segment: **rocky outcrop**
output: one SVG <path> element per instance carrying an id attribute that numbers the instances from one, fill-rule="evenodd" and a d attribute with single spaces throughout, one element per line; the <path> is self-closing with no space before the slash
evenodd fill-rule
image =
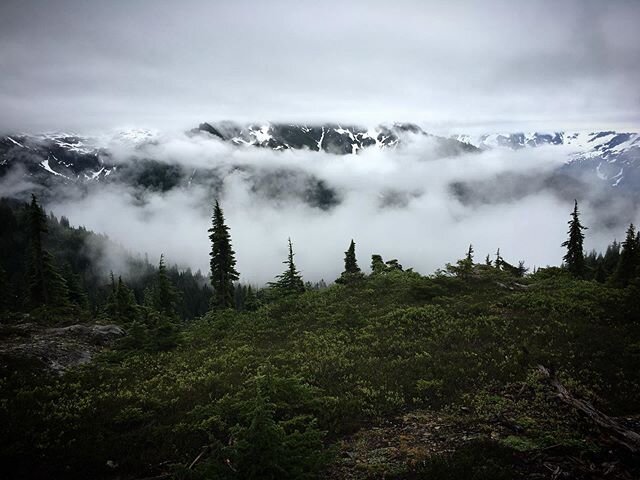
<path id="1" fill-rule="evenodd" d="M 17 361 L 25 361 L 33 363 L 53 372 L 61 374 L 69 368 L 89 362 L 97 352 L 108 346 L 126 333 L 118 325 L 78 324 L 62 327 L 48 328 L 32 323 L 22 323 L 0 327 L 0 362 L 6 364 Z"/>

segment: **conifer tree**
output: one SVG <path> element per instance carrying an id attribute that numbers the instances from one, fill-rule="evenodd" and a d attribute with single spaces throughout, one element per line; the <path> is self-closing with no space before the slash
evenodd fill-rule
<path id="1" fill-rule="evenodd" d="M 159 263 L 158 269 L 154 283 L 148 292 L 146 302 L 149 306 L 162 315 L 173 317 L 177 316 L 177 306 L 179 298 L 179 294 L 169 278 L 167 272 L 166 266 L 163 255 L 161 255 Z"/>
<path id="2" fill-rule="evenodd" d="M 529 269 L 525 266 L 525 262 L 522 260 L 521 260 L 516 268 L 516 276 L 520 277 L 524 277 L 524 276 Z"/>
<path id="3" fill-rule="evenodd" d="M 57 271 L 53 263 L 53 257 L 43 246 L 43 235 L 47 233 L 47 217 L 37 201 L 36 196 L 32 194 L 32 200 L 28 210 L 30 231 L 30 254 L 28 259 L 29 297 L 31 306 L 35 308 L 42 306 L 63 306 L 67 304 L 67 287 L 63 278 Z"/>
<path id="4" fill-rule="evenodd" d="M 640 254 L 636 241 L 635 225 L 631 224 L 630 225 L 627 231 L 625 240 L 622 244 L 619 257 L 619 261 L 614 276 L 614 280 L 618 285 L 627 286 L 632 279 L 638 275 L 639 260 Z"/>
<path id="5" fill-rule="evenodd" d="M 609 275 L 614 273 L 617 267 L 619 261 L 620 253 L 620 245 L 615 239 L 607 248 L 604 255 L 604 268 L 607 274 Z"/>
<path id="6" fill-rule="evenodd" d="M 86 311 L 89 307 L 88 297 L 83 285 L 81 277 L 78 274 L 74 273 L 70 265 L 67 262 L 62 269 L 62 275 L 65 280 L 68 290 L 68 297 L 71 303 Z"/>
<path id="7" fill-rule="evenodd" d="M 244 309 L 248 311 L 256 311 L 259 306 L 259 301 L 251 285 L 247 287 L 246 295 L 244 301 Z"/>
<path id="8" fill-rule="evenodd" d="M 228 227 L 225 223 L 223 213 L 218 201 L 216 199 L 213 215 L 211 228 L 209 230 L 212 247 L 210 254 L 210 274 L 211 284 L 213 288 L 213 294 L 211 302 L 214 308 L 232 308 L 234 305 L 234 281 L 238 281 L 239 275 L 235 268 L 236 264 L 234 249 L 232 249 L 231 240 Z"/>
<path id="9" fill-rule="evenodd" d="M 604 262 L 598 262 L 595 272 L 594 278 L 596 282 L 601 283 L 605 283 L 606 279 L 607 279 L 607 275 L 606 271 L 604 267 Z"/>
<path id="10" fill-rule="evenodd" d="M 111 290 L 105 306 L 105 313 L 112 319 L 121 323 L 128 324 L 136 321 L 139 316 L 138 306 L 132 291 L 123 281 L 120 276 L 116 282 L 112 271 L 110 275 L 111 283 Z"/>
<path id="11" fill-rule="evenodd" d="M 362 277 L 361 271 L 357 263 L 355 251 L 355 243 L 352 238 L 350 245 L 348 249 L 345 253 L 344 264 L 344 270 L 341 275 L 336 281 L 336 283 L 347 283 L 352 280 Z"/>
<path id="12" fill-rule="evenodd" d="M 282 262 L 287 265 L 287 269 L 281 274 L 276 277 L 278 281 L 269 283 L 272 287 L 284 293 L 301 293 L 305 291 L 305 286 L 299 271 L 296 268 L 294 261 L 294 256 L 291 239 L 289 237 L 288 242 L 288 259 Z"/>
<path id="13" fill-rule="evenodd" d="M 385 272 L 386 270 L 386 266 L 381 255 L 377 254 L 373 254 L 371 258 L 371 266 L 372 274 L 380 274 Z"/>
<path id="14" fill-rule="evenodd" d="M 467 253 L 464 258 L 458 260 L 454 266 L 449 263 L 447 263 L 445 267 L 448 272 L 461 278 L 465 278 L 469 277 L 473 270 L 474 263 L 473 262 L 473 248 L 471 244 L 468 249 Z"/>
<path id="15" fill-rule="evenodd" d="M 349 248 L 345 253 L 344 265 L 345 263 L 345 273 L 351 274 L 360 273 L 360 269 L 357 263 L 355 251 L 355 243 L 352 238 Z"/>
<path id="16" fill-rule="evenodd" d="M 583 245 L 584 235 L 582 231 L 587 229 L 587 227 L 582 226 L 579 219 L 579 214 L 577 200 L 574 200 L 574 209 L 571 215 L 571 220 L 567 223 L 569 224 L 568 239 L 561 245 L 567 248 L 567 252 L 563 258 L 567 268 L 572 275 L 579 278 L 583 277 L 585 273 L 585 265 L 583 249 Z"/>
<path id="17" fill-rule="evenodd" d="M 235 285 L 234 292 L 234 308 L 238 311 L 244 310 L 244 306 L 247 289 L 247 287 L 242 285 L 238 283 Z"/>

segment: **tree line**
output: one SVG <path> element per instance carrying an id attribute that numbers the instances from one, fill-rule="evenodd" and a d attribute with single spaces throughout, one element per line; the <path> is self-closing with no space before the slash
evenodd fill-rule
<path id="1" fill-rule="evenodd" d="M 585 226 L 581 223 L 577 200 L 575 200 L 573 210 L 570 215 L 568 237 L 562 244 L 566 251 L 560 269 L 579 279 L 593 280 L 603 283 L 607 282 L 614 286 L 624 287 L 640 276 L 640 232 L 636 232 L 635 227 L 631 222 L 627 231 L 625 240 L 620 244 L 614 240 L 603 255 L 593 251 L 588 254 L 584 253 Z M 212 307 L 217 308 L 234 308 L 234 283 L 239 277 L 236 267 L 235 253 L 232 248 L 229 229 L 225 222 L 223 212 L 218 201 L 215 201 L 210 238 L 212 245 L 210 268 L 213 291 Z M 466 255 L 454 265 L 447 264 L 445 272 L 460 277 L 467 277 L 479 270 L 492 269 L 505 272 L 516 277 L 523 277 L 529 270 L 521 259 L 516 266 L 505 260 L 498 249 L 493 261 L 488 254 L 482 264 L 474 263 L 474 250 L 471 244 Z M 277 294 L 292 294 L 304 292 L 305 286 L 300 273 L 295 266 L 292 241 L 288 238 L 288 256 L 284 263 L 287 269 L 268 285 Z M 345 284 L 356 281 L 364 276 L 358 265 L 355 250 L 355 243 L 352 238 L 344 258 L 344 270 L 334 283 Z M 403 267 L 396 258 L 386 262 L 377 254 L 372 254 L 371 269 L 373 275 L 391 271 L 402 271 Z"/>
<path id="2" fill-rule="evenodd" d="M 27 238 L 14 239 L 14 243 L 26 240 L 27 245 L 24 277 L 21 285 L 14 285 L 0 263 L 0 307 L 3 311 L 19 310 L 16 300 L 25 291 L 27 310 L 38 316 L 88 316 L 107 318 L 130 327 L 139 340 L 148 337 L 164 337 L 165 346 L 170 346 L 180 323 L 205 313 L 210 309 L 254 310 L 275 297 L 298 294 L 310 289 L 327 287 L 324 281 L 314 285 L 305 282 L 295 263 L 293 244 L 289 237 L 287 258 L 283 262 L 286 269 L 263 289 L 240 284 L 235 252 L 232 246 L 231 234 L 219 202 L 215 200 L 209 233 L 211 245 L 208 286 L 203 275 L 168 269 L 163 254 L 157 267 L 152 268 L 146 259 L 136 266 L 145 271 L 146 282 L 134 289 L 119 276 L 112 274 L 101 299 L 96 299 L 96 282 L 88 289 L 86 274 L 88 258 L 73 266 L 69 263 L 57 269 L 53 256 L 45 246 L 50 224 L 57 228 L 70 230 L 69 221 L 64 216 L 59 221 L 52 215 L 48 218 L 34 194 L 26 210 Z M 576 200 L 569 221 L 568 238 L 562 245 L 566 250 L 560 270 L 576 278 L 595 281 L 621 287 L 627 286 L 640 276 L 640 233 L 630 223 L 624 242 L 610 244 L 604 253 L 584 252 L 585 227 L 581 222 Z M 475 262 L 473 245 L 469 245 L 466 256 L 438 272 L 466 279 L 482 271 L 501 271 L 516 277 L 522 277 L 529 271 L 521 260 L 516 266 L 506 261 L 498 249 L 493 260 L 488 254 L 482 263 Z M 364 278 L 356 257 L 356 245 L 353 238 L 344 254 L 344 270 L 334 283 L 346 285 Z M 385 261 L 379 254 L 371 256 L 371 275 L 404 270 L 397 259 Z M 7 237 L 19 230 L 9 225 L 3 233 L 2 243 L 9 249 Z M 15 259 L 7 258 L 6 262 L 15 273 Z M 13 220 L 0 208 L 0 217 L 4 216 L 8 224 Z M 69 257 L 79 256 L 78 247 Z M 71 238 L 73 245 L 81 241 Z"/>

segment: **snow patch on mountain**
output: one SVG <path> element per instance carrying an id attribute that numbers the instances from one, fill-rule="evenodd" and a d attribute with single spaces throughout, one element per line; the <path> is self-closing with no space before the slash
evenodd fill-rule
<path id="1" fill-rule="evenodd" d="M 612 131 L 586 132 L 560 132 L 546 133 L 542 132 L 485 134 L 477 136 L 463 135 L 456 135 L 451 137 L 459 141 L 473 145 L 483 150 L 499 148 L 520 149 L 533 148 L 543 146 L 566 146 L 567 164 L 576 168 L 580 167 L 585 170 L 591 170 L 596 177 L 612 186 L 621 186 L 628 182 L 624 171 L 632 178 L 629 182 L 629 186 L 640 186 L 640 137 L 638 133 L 618 132 Z"/>

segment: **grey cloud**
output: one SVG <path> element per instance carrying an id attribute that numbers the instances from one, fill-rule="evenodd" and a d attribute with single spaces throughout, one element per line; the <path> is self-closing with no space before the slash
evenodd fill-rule
<path id="1" fill-rule="evenodd" d="M 0 7 L 0 70 L 0 129 L 23 130 L 75 129 L 80 131 L 130 125 L 154 127 L 188 127 L 201 121 L 228 118 L 240 120 L 325 120 L 373 123 L 408 119 L 436 129 L 484 128 L 497 122 L 517 127 L 554 128 L 638 123 L 640 100 L 640 33 L 636 27 L 640 14 L 640 3 L 632 1 L 591 2 L 574 0 L 519 2 L 496 0 L 485 2 L 405 1 L 396 2 L 202 1 L 171 2 L 167 0 L 91 2 L 76 0 L 5 0 Z"/>

